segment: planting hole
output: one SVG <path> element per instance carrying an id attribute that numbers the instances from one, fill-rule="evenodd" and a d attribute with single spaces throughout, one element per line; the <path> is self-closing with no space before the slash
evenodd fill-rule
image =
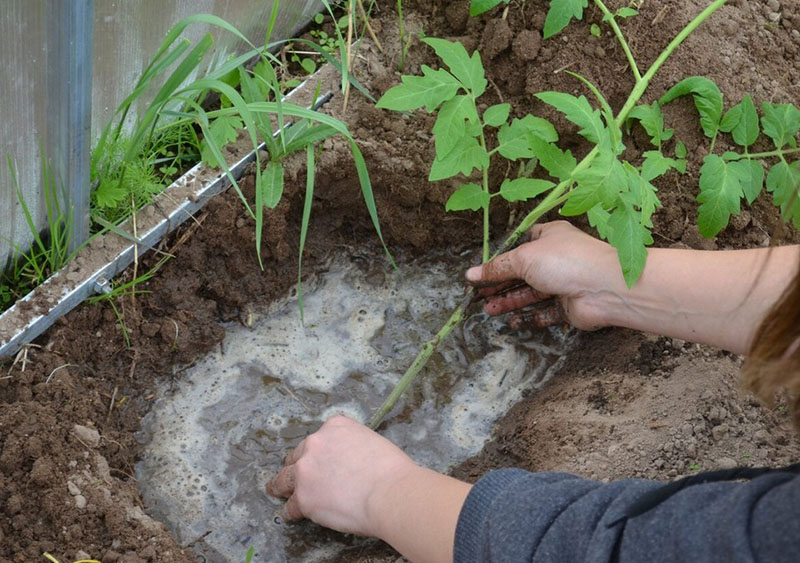
<path id="1" fill-rule="evenodd" d="M 144 458 L 137 466 L 138 485 L 151 515 L 166 523 L 184 546 L 202 537 L 192 548 L 213 561 L 243 561 L 250 545 L 256 547 L 254 561 L 310 561 L 333 558 L 337 551 L 366 540 L 330 533 L 310 524 L 291 526 L 270 526 L 282 504 L 264 494 L 264 484 L 278 470 L 287 451 L 331 416 L 342 413 L 364 422 L 383 401 L 424 342 L 430 339 L 463 297 L 463 288 L 452 281 L 461 277 L 465 259 L 446 255 L 402 266 L 400 274 L 375 275 L 386 267 L 380 257 L 354 262 L 350 256 L 335 257 L 324 273 L 304 285 L 305 327 L 300 324 L 296 299 L 288 296 L 257 316 L 252 327 L 230 324 L 223 345 L 188 370 L 176 386 L 159 389 L 159 400 L 143 423 Z M 489 437 L 493 423 L 529 389 L 537 387 L 555 372 L 572 339 L 559 329 L 527 336 L 509 333 L 502 322 L 477 313 L 439 347 L 422 376 L 394 410 L 382 432 L 421 464 L 442 471 L 478 453 Z"/>

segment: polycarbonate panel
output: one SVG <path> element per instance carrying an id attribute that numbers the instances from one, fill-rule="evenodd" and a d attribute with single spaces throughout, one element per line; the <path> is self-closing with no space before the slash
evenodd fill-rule
<path id="1" fill-rule="evenodd" d="M 47 141 L 63 128 L 66 118 L 75 119 L 79 108 L 65 105 L 63 81 L 58 75 L 59 68 L 64 70 L 72 44 L 56 48 L 59 22 L 63 22 L 65 1 L 61 0 L 3 0 L 0 4 L 0 173 L 0 269 L 8 261 L 13 243 L 26 249 L 30 242 L 30 233 L 17 198 L 6 161 L 7 154 L 13 159 L 23 196 L 38 227 L 43 228 L 46 222 L 40 177 L 40 144 L 61 154 L 49 156 L 62 167 L 75 166 L 74 146 Z M 182 18 L 199 13 L 213 13 L 234 25 L 256 45 L 262 44 L 272 6 L 272 0 L 95 0 L 92 38 L 91 138 L 95 140 L 119 104 L 132 89 L 140 74 L 157 50 L 170 27 Z M 319 0 L 281 0 L 272 40 L 290 37 L 323 7 Z M 215 51 L 207 66 L 211 67 L 249 49 L 248 45 L 228 33 L 207 25 L 192 25 L 183 34 L 193 42 L 210 32 L 215 37 Z M 66 170 L 60 173 L 67 178 L 81 177 Z M 77 195 L 86 191 L 78 186 L 69 186 Z"/>

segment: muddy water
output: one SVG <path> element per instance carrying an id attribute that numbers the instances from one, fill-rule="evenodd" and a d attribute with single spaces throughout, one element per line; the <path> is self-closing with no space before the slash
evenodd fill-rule
<path id="1" fill-rule="evenodd" d="M 403 266 L 399 275 L 386 270 L 385 261 L 362 257 L 340 256 L 332 260 L 326 272 L 305 285 L 305 324 L 300 323 L 296 297 L 290 296 L 260 314 L 249 315 L 245 322 L 227 327 L 227 336 L 218 350 L 185 371 L 177 384 L 161 390 L 160 399 L 144 422 L 141 440 L 146 444 L 144 458 L 137 467 L 137 479 L 149 513 L 167 524 L 183 545 L 190 545 L 208 561 L 243 562 L 249 546 L 254 546 L 254 561 L 274 562 L 328 560 L 343 547 L 366 540 L 325 532 L 312 525 L 284 526 L 272 522 L 279 504 L 263 492 L 265 482 L 279 467 L 285 452 L 334 413 L 342 413 L 363 421 L 378 407 L 424 342 L 437 331 L 464 294 L 458 279 L 466 262 L 462 257 L 443 257 Z M 427 370 L 393 413 L 383 433 L 419 462 L 441 471 L 477 453 L 490 435 L 492 425 L 526 390 L 539 386 L 554 373 L 571 340 L 559 330 L 533 335 L 510 334 L 501 322 L 478 313 L 469 318 L 434 354 Z"/>

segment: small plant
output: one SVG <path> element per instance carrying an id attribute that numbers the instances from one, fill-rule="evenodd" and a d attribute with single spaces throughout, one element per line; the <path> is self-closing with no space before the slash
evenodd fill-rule
<path id="1" fill-rule="evenodd" d="M 660 106 L 679 96 L 691 93 L 701 114 L 701 124 L 712 141 L 724 126 L 745 151 L 706 157 L 699 198 L 704 233 L 717 232 L 738 209 L 740 198 L 761 190 L 754 165 L 730 166 L 729 162 L 775 157 L 779 161 L 771 170 L 766 184 L 785 216 L 800 222 L 800 205 L 796 193 L 800 178 L 798 162 L 788 163 L 787 156 L 798 151 L 795 137 L 800 126 L 800 112 L 789 104 L 764 104 L 762 126 L 777 148 L 767 153 L 747 153 L 757 134 L 752 109 L 746 100 L 723 117 L 721 96 L 707 92 L 708 84 L 698 77 L 680 82 L 657 102 L 647 105 L 639 102 L 656 73 L 680 44 L 726 0 L 714 0 L 674 37 L 646 72 L 642 73 L 615 18 L 635 15 L 633 8 L 613 14 L 601 0 L 593 0 L 616 36 L 636 81 L 626 101 L 616 114 L 596 87 L 579 75 L 570 73 L 590 90 L 599 107 L 593 107 L 586 97 L 557 92 L 541 92 L 535 97 L 556 109 L 578 128 L 578 133 L 593 145 L 581 162 L 556 145 L 558 134 L 545 120 L 528 115 L 508 122 L 509 112 L 501 103 L 478 116 L 474 102 L 486 88 L 479 54 L 468 55 L 463 47 L 441 40 L 426 40 L 449 70 L 423 67 L 423 76 L 403 76 L 402 84 L 387 91 L 378 106 L 403 111 L 423 107 L 438 114 L 434 127 L 436 154 L 429 178 L 439 179 L 461 174 L 469 177 L 477 168 L 484 179 L 493 153 L 520 164 L 517 178 L 505 178 L 504 183 L 528 177 L 531 172 L 551 177 L 536 184 L 525 183 L 524 197 L 542 197 L 493 255 L 507 251 L 543 214 L 558 208 L 563 216 L 587 215 L 590 224 L 616 248 L 625 282 L 631 287 L 642 273 L 647 256 L 646 244 L 651 244 L 652 214 L 660 203 L 652 181 L 670 169 L 685 172 L 687 147 L 675 141 L 672 156 L 664 155 L 665 143 L 673 137 L 673 131 L 665 128 Z M 474 293 L 474 288 L 431 341 L 427 342 L 369 424 L 374 428 L 379 425 L 443 339 L 462 321 Z M 484 262 L 488 257 L 488 203 L 495 194 L 483 179 L 481 187 L 472 183 L 463 184 L 448 201 L 449 208 L 484 208 Z M 572 18 L 580 19 L 589 0 L 552 0 L 544 25 L 545 38 L 560 32 Z M 620 158 L 624 148 L 623 132 L 637 121 L 649 135 L 656 150 L 646 151 L 639 162 L 632 163 Z M 485 144 L 484 126 L 499 126 L 497 146 L 490 150 Z"/>
<path id="2" fill-rule="evenodd" d="M 696 463 L 692 463 L 686 468 L 690 471 L 699 471 L 702 469 L 701 468 L 700 464 Z"/>

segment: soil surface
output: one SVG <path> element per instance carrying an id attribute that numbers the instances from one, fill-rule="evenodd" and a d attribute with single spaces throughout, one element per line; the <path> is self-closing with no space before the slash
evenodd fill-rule
<path id="1" fill-rule="evenodd" d="M 150 518 L 138 495 L 132 472 L 140 451 L 134 435 L 154 398 L 157 383 L 181 377 L 182 369 L 221 342 L 223 321 L 247 321 L 253 310 L 289 290 L 294 283 L 305 178 L 302 159 L 288 165 L 286 191 L 278 208 L 268 213 L 264 235 L 265 268 L 258 270 L 252 224 L 234 193 L 221 194 L 163 245 L 175 255 L 142 289 L 147 292 L 116 301 L 131 343 L 127 345 L 114 310 L 107 304 L 82 305 L 0 371 L 0 561 L 38 561 L 46 551 L 65 561 L 91 556 L 106 562 L 194 562 L 191 545 L 179 546 L 160 523 Z M 498 423 L 496 437 L 478 456 L 454 470 L 457 476 L 473 481 L 492 468 L 515 466 L 533 470 L 563 470 L 602 480 L 629 477 L 669 479 L 701 470 L 736 465 L 778 465 L 800 460 L 800 444 L 792 431 L 783 404 L 765 409 L 736 388 L 741 358 L 698 345 L 616 329 L 583 334 L 577 351 L 542 392 L 525 398 Z M 484 103 L 510 102 L 517 117 L 529 112 L 552 119 L 563 133 L 560 145 L 581 156 L 589 148 L 566 121 L 531 96 L 548 89 L 585 94 L 583 86 L 561 70 L 576 71 L 595 83 L 617 109 L 633 84 L 624 56 L 593 7 L 556 39 L 541 40 L 546 3 L 541 0 L 514 1 L 481 17 L 468 18 L 468 1 L 404 1 L 407 30 L 462 41 L 469 49 L 480 48 L 491 84 Z M 431 117 L 423 113 L 404 116 L 378 110 L 354 91 L 346 112 L 338 95 L 326 110 L 347 121 L 366 156 L 387 243 L 397 252 L 418 255 L 436 247 L 475 248 L 480 230 L 477 213 L 444 214 L 444 203 L 457 184 L 448 180 L 430 185 L 426 179 L 433 153 Z M 756 101 L 795 102 L 800 99 L 800 7 L 795 0 L 756 2 L 732 1 L 687 40 L 654 81 L 644 100 L 649 103 L 684 76 L 704 74 L 719 84 L 729 106 L 750 92 Z M 658 182 L 663 207 L 654 217 L 656 245 L 701 248 L 739 248 L 769 244 L 778 216 L 765 194 L 714 240 L 702 240 L 696 228 L 697 173 L 707 146 L 690 99 L 682 99 L 666 107 L 668 125 L 690 149 L 688 174 L 670 173 Z M 347 249 L 357 261 L 361 252 L 374 250 L 377 241 L 367 215 L 345 142 L 327 140 L 319 157 L 312 223 L 304 263 L 309 272 L 333 250 Z M 622 24 L 636 57 L 645 67 L 706 2 L 698 0 L 665 0 L 642 3 L 640 15 Z M 373 23 L 386 51 L 383 55 L 366 40 L 358 51 L 356 75 L 376 97 L 397 82 L 398 40 L 392 2 L 383 2 Z M 501 238 L 526 209 L 516 206 L 498 206 L 492 215 L 493 236 Z M 347 554 L 349 561 L 397 561 L 397 554 L 378 544 Z M 431 51 L 413 39 L 405 72 L 416 73 L 422 64 L 434 64 Z M 649 149 L 646 136 L 634 131 L 627 158 Z M 251 175 L 241 183 L 248 198 L 254 195 Z M 154 265 L 158 257 L 144 256 L 138 270 Z M 605 31 L 597 39 L 588 30 L 593 22 Z M 498 170 L 490 180 L 496 187 L 506 171 Z"/>

